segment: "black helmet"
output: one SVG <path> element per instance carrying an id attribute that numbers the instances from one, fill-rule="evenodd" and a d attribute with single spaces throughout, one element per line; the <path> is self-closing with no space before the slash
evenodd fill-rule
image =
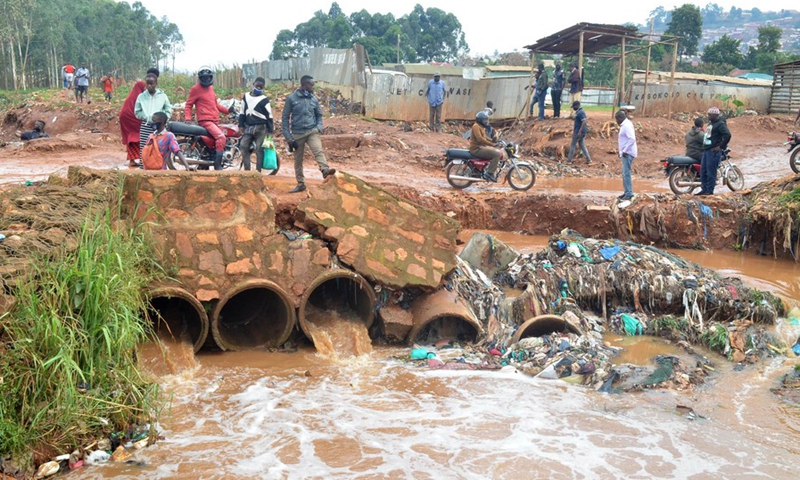
<path id="1" fill-rule="evenodd" d="M 206 67 L 202 67 L 198 72 L 198 78 L 199 82 L 202 86 L 207 87 L 213 85 L 214 76 L 212 70 Z"/>
<path id="2" fill-rule="evenodd" d="M 476 118 L 477 123 L 484 125 L 484 126 L 488 124 L 489 117 L 486 111 L 482 110 L 477 113 L 475 118 Z"/>

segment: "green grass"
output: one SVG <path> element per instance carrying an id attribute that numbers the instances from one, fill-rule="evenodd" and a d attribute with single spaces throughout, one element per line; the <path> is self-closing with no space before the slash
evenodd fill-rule
<path id="1" fill-rule="evenodd" d="M 719 351 L 721 353 L 725 351 L 729 344 L 729 335 L 727 330 L 722 324 L 716 324 L 708 327 L 700 336 L 701 342 L 713 350 Z"/>
<path id="2" fill-rule="evenodd" d="M 21 280 L 15 294 L 19 303 L 11 314 L 0 318 L 0 366 L 0 458 L 10 454 L 21 464 L 37 462 L 53 454 L 69 453 L 75 448 L 112 431 L 125 430 L 130 425 L 155 421 L 159 406 L 158 386 L 144 379 L 137 370 L 135 348 L 149 332 L 149 327 L 140 317 L 145 308 L 143 290 L 158 270 L 152 262 L 147 240 L 137 229 L 115 228 L 115 214 L 110 210 L 86 220 L 77 236 L 79 246 L 74 250 L 35 259 L 28 277 Z M 82 384 L 88 384 L 88 389 L 81 391 Z"/>
<path id="3" fill-rule="evenodd" d="M 795 205 L 800 204 L 800 187 L 795 187 L 794 189 L 780 196 L 777 200 L 780 205 L 783 206 L 794 204 Z"/>

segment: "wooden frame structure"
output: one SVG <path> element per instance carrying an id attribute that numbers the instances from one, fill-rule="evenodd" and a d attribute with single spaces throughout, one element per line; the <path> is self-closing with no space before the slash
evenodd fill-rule
<path id="1" fill-rule="evenodd" d="M 796 61 L 774 65 L 773 82 L 769 109 L 767 113 L 793 113 L 800 108 L 800 61 Z"/>
<path id="2" fill-rule="evenodd" d="M 677 61 L 677 36 L 659 36 L 658 40 L 654 39 L 651 22 L 651 34 L 640 33 L 637 28 L 618 25 L 611 25 L 587 23 L 579 23 L 571 27 L 539 40 L 534 44 L 525 46 L 531 53 L 531 83 L 533 79 L 533 74 L 536 63 L 535 58 L 536 53 L 557 54 L 573 56 L 577 55 L 579 64 L 583 69 L 583 58 L 585 54 L 608 58 L 619 58 L 620 62 L 615 89 L 615 101 L 617 105 L 623 102 L 626 94 L 626 87 L 625 83 L 626 73 L 625 61 L 628 54 L 647 49 L 646 71 L 650 72 L 650 54 L 653 44 L 660 44 L 672 46 L 673 52 L 671 69 L 670 90 L 671 96 L 674 88 L 674 77 Z M 617 46 L 621 46 L 621 53 L 604 53 L 603 50 Z M 643 115 L 646 110 L 646 99 L 641 111 Z M 633 46 L 633 50 L 627 50 L 629 40 Z M 645 96 L 647 91 L 647 83 L 644 84 Z M 669 111 L 671 115 L 671 101 Z"/>

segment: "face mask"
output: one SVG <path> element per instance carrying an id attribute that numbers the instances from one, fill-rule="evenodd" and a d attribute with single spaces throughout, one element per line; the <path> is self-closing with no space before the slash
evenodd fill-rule
<path id="1" fill-rule="evenodd" d="M 262 94 L 263 92 L 263 90 L 254 88 L 253 91 L 254 95 L 256 95 L 257 96 Z"/>

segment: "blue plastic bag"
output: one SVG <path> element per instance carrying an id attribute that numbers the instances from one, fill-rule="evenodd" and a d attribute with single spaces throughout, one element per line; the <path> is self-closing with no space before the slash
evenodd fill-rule
<path id="1" fill-rule="evenodd" d="M 278 168 L 277 161 L 277 150 L 276 152 L 274 141 L 272 136 L 267 136 L 262 144 L 264 152 L 262 163 L 262 169 L 270 170 L 274 170 Z"/>

